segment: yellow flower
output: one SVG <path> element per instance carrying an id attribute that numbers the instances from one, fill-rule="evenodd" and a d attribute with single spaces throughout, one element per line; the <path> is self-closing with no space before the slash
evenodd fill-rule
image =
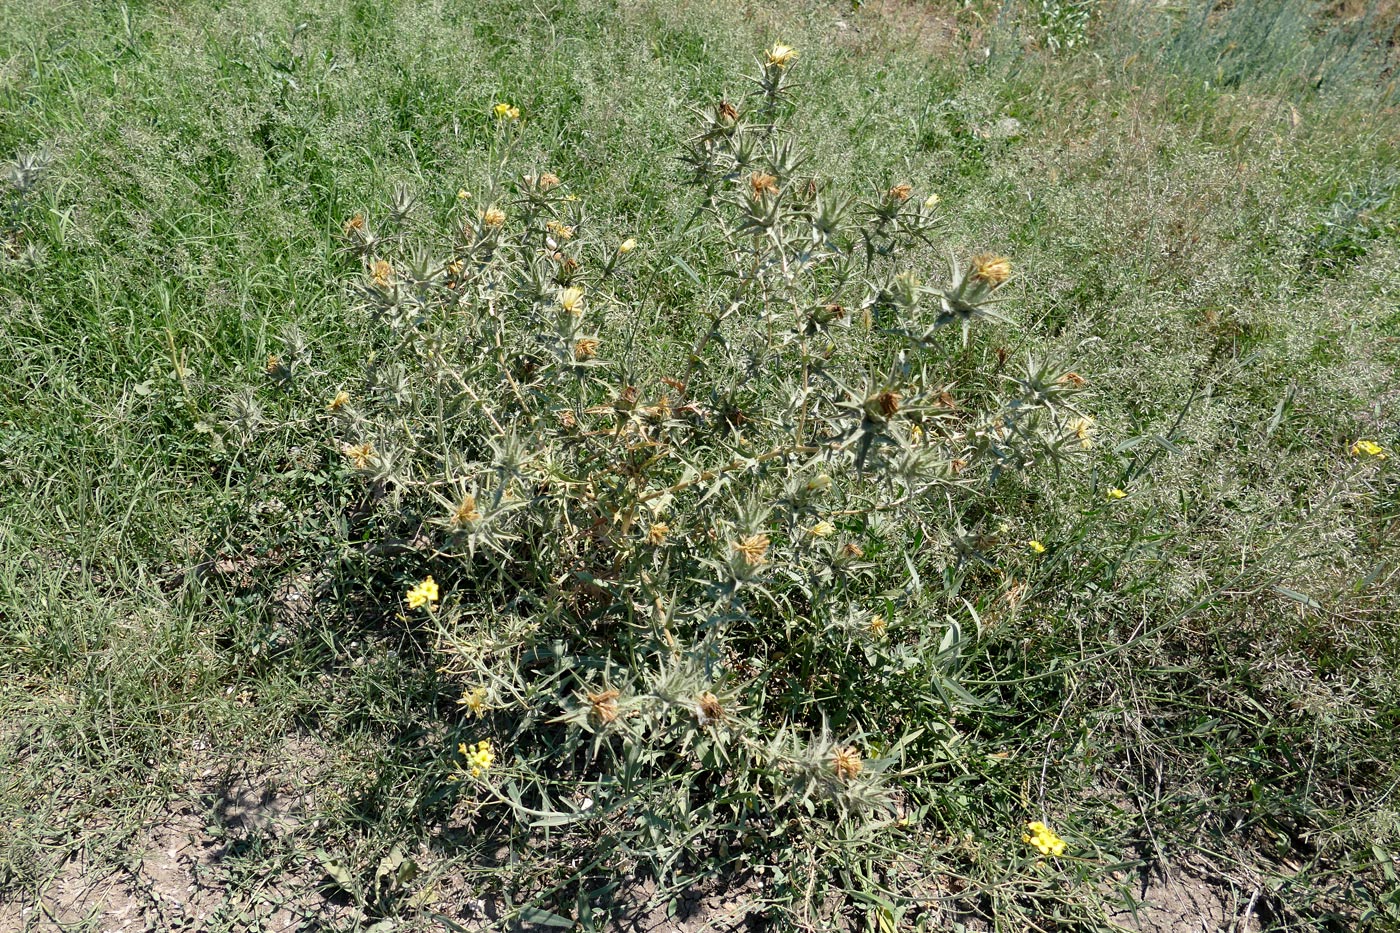
<path id="1" fill-rule="evenodd" d="M 971 261 L 971 278 L 985 283 L 993 287 L 1000 285 L 1009 279 L 1012 271 L 1010 261 L 1007 257 L 987 253 L 983 253 L 973 257 Z"/>
<path id="2" fill-rule="evenodd" d="M 518 108 L 505 102 L 498 102 L 493 108 L 493 114 L 499 120 L 518 120 L 520 116 L 520 112 Z"/>
<path id="3" fill-rule="evenodd" d="M 481 212 L 480 217 L 484 226 L 492 228 L 498 228 L 504 225 L 506 221 L 506 213 L 494 204 Z"/>
<path id="4" fill-rule="evenodd" d="M 912 445 L 918 445 L 922 443 L 924 439 L 924 431 L 918 424 L 911 426 L 910 433 L 910 440 Z"/>
<path id="5" fill-rule="evenodd" d="M 464 691 L 461 697 L 457 700 L 457 704 L 465 708 L 472 715 L 480 717 L 485 714 L 487 707 L 488 690 L 484 687 L 477 687 L 471 690 Z"/>
<path id="6" fill-rule="evenodd" d="M 377 260 L 372 267 L 372 275 L 374 284 L 381 287 L 385 287 L 390 284 L 393 278 L 394 271 L 392 266 L 389 262 L 382 260 Z"/>
<path id="7" fill-rule="evenodd" d="M 414 609 L 429 605 L 439 600 L 439 587 L 430 575 L 406 592 L 406 598 L 409 608 Z"/>
<path id="8" fill-rule="evenodd" d="M 1069 425 L 1070 430 L 1077 436 L 1082 449 L 1091 449 L 1094 443 L 1092 436 L 1094 428 L 1094 423 L 1092 419 L 1087 417 L 1082 417 L 1077 419 Z"/>
<path id="9" fill-rule="evenodd" d="M 883 637 L 887 628 L 887 620 L 883 615 L 877 614 L 871 617 L 868 624 L 868 629 L 871 634 L 876 637 Z"/>
<path id="10" fill-rule="evenodd" d="M 784 68 L 798 56 L 797 51 L 791 47 L 780 43 L 776 43 L 766 51 L 767 62 L 771 65 Z"/>
<path id="11" fill-rule="evenodd" d="M 1027 542 L 1027 546 L 1034 554 L 1045 554 L 1046 548 L 1039 540 L 1032 539 Z"/>
<path id="12" fill-rule="evenodd" d="M 1380 460 L 1387 459 L 1388 453 L 1378 444 L 1369 440 L 1357 440 L 1350 448 L 1350 454 L 1355 457 L 1361 457 Z"/>
<path id="13" fill-rule="evenodd" d="M 326 403 L 326 411 L 339 411 L 346 406 L 350 404 L 350 393 L 342 389 L 335 394 L 335 398 Z"/>
<path id="14" fill-rule="evenodd" d="M 637 242 L 635 238 L 629 237 L 620 244 L 618 248 L 619 253 L 626 254 L 631 252 L 637 248 Z"/>
<path id="15" fill-rule="evenodd" d="M 808 532 L 815 537 L 824 538 L 828 537 L 836 532 L 836 527 L 826 520 L 821 520 L 814 525 Z"/>
<path id="16" fill-rule="evenodd" d="M 653 546 L 660 546 L 664 544 L 670 531 L 669 525 L 665 522 L 658 521 L 652 523 L 649 528 L 647 534 L 647 543 Z"/>
<path id="17" fill-rule="evenodd" d="M 462 201 L 468 200 L 471 196 L 467 190 L 463 188 L 459 188 L 455 196 Z"/>
<path id="18" fill-rule="evenodd" d="M 561 290 L 558 297 L 561 308 L 565 313 L 575 316 L 581 315 L 583 308 L 583 289 L 575 287 L 570 287 Z"/>
<path id="19" fill-rule="evenodd" d="M 1120 500 L 1127 497 L 1127 492 L 1117 487 L 1112 487 L 1106 491 L 1106 498 L 1109 500 Z"/>
<path id="20" fill-rule="evenodd" d="M 546 229 L 551 233 L 566 241 L 572 238 L 574 234 L 574 228 L 566 225 L 556 220 L 551 220 L 546 223 Z"/>
<path id="21" fill-rule="evenodd" d="M 458 750 L 465 760 L 465 766 L 473 778 L 478 778 L 493 766 L 495 757 L 491 744 L 488 740 L 482 740 L 472 746 L 461 743 Z"/>
<path id="22" fill-rule="evenodd" d="M 930 193 L 923 203 L 924 208 L 928 210 L 933 210 L 942 201 L 939 195 L 935 193 Z"/>
<path id="23" fill-rule="evenodd" d="M 1066 844 L 1055 832 L 1039 821 L 1034 821 L 1027 824 L 1027 832 L 1022 835 L 1022 841 L 1031 845 L 1039 851 L 1041 855 L 1049 855 L 1058 856 L 1063 855 L 1066 849 Z"/>

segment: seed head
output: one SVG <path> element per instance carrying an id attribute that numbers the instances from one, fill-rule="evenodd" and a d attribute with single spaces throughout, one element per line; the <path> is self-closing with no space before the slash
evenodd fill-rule
<path id="1" fill-rule="evenodd" d="M 483 225 L 488 228 L 501 228 L 506 222 L 506 215 L 504 211 L 495 205 L 486 208 L 481 212 L 480 217 Z"/>
<path id="2" fill-rule="evenodd" d="M 752 195 L 755 199 L 759 198 L 765 193 L 777 194 L 778 186 L 776 176 L 763 172 L 753 172 L 749 180 Z"/>

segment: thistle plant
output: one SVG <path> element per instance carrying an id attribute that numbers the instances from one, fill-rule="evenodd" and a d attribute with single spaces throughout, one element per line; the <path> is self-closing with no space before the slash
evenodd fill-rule
<path id="1" fill-rule="evenodd" d="M 1000 307 L 1013 271 L 1009 258 L 938 243 L 940 199 L 905 182 L 845 193 L 812 172 L 801 145 L 783 130 L 798 53 L 778 44 L 761 56 L 753 97 L 698 109 L 698 129 L 683 151 L 695 207 L 683 236 L 698 295 L 668 342 L 652 341 L 617 310 L 640 307 L 661 262 L 634 240 L 605 240 L 560 177 L 513 161 L 519 112 L 499 107 L 483 117 L 498 128 L 499 173 L 482 190 L 459 193 L 447 229 L 418 224 L 421 202 L 402 189 L 379 219 L 357 214 L 344 223 L 344 248 L 361 267 L 353 288 L 369 322 L 366 375 L 360 388 L 328 387 L 322 415 L 358 507 L 346 523 L 380 578 L 398 578 L 392 600 L 407 620 L 434 633 L 465 752 L 443 774 L 470 812 L 576 831 L 575 838 L 666 879 L 704 854 L 807 839 L 819 850 L 852 845 L 893 825 L 900 777 L 917 768 L 919 729 L 907 727 L 891 674 L 934 686 L 945 707 L 956 696 L 962 629 L 924 589 L 914 567 L 958 534 L 962 506 L 1003 469 L 1024 469 L 1082 448 L 1084 416 L 1072 404 L 1083 379 L 1062 366 L 1036 360 L 998 382 L 960 385 L 955 374 L 974 327 L 1010 325 Z"/>

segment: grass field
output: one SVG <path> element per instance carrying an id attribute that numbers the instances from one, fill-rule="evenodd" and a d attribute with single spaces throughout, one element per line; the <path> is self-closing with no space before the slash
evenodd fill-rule
<path id="1" fill-rule="evenodd" d="M 1111 3 L 1104 0 L 732 4 L 643 0 L 278 0 L 104 3 L 0 1 L 0 242 L 0 928 L 22 930 L 868 929 L 873 930 L 1400 930 L 1400 144 L 1394 12 L 1381 5 Z M 762 152 L 726 176 L 698 173 L 678 156 L 728 146 L 724 99 Z M 949 268 L 1003 300 L 935 329 Z M 833 191 L 853 195 L 843 233 L 784 240 Z M 404 594 L 431 575 L 442 594 L 415 607 Z M 1030 821 L 1047 823 L 1064 849 L 1027 842 Z M 474 777 L 457 745 L 493 749 Z M 567 304 L 571 283 L 587 291 L 587 319 Z M 807 161 L 786 163 L 778 139 L 790 137 Z M 781 220 L 733 221 L 767 204 Z M 788 83 L 767 97 L 747 74 Z M 839 303 L 842 328 L 812 316 Z"/>

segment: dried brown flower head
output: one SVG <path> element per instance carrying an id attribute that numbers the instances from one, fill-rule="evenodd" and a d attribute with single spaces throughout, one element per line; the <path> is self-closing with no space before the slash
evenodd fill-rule
<path id="1" fill-rule="evenodd" d="M 908 184 L 899 184 L 890 188 L 887 193 L 887 196 L 891 202 L 902 202 L 908 200 L 912 193 L 912 186 Z"/>
<path id="2" fill-rule="evenodd" d="M 844 746 L 836 749 L 833 754 L 832 761 L 832 767 L 838 778 L 844 781 L 851 781 L 858 777 L 863 769 L 863 763 L 859 752 L 852 746 Z"/>
<path id="3" fill-rule="evenodd" d="M 669 525 L 665 522 L 658 521 L 652 523 L 648 529 L 646 539 L 648 544 L 652 546 L 660 546 L 664 544 L 670 531 Z"/>
<path id="4" fill-rule="evenodd" d="M 763 172 L 753 172 L 749 180 L 752 196 L 757 199 L 766 193 L 775 194 L 779 191 L 776 176 Z"/>
<path id="5" fill-rule="evenodd" d="M 723 721 L 726 713 L 719 699 L 712 692 L 706 691 L 696 697 L 697 717 L 702 728 Z"/>
<path id="6" fill-rule="evenodd" d="M 621 693 L 615 689 L 609 689 L 604 691 L 586 694 L 586 697 L 591 706 L 590 714 L 603 725 L 613 722 L 618 716 L 619 712 L 617 701 Z"/>
<path id="7" fill-rule="evenodd" d="M 600 341 L 595 338 L 585 337 L 577 340 L 574 345 L 573 352 L 575 360 L 582 362 L 593 359 L 596 355 L 600 345 Z"/>
<path id="8" fill-rule="evenodd" d="M 718 105 L 717 110 L 719 116 L 722 121 L 728 123 L 733 123 L 738 120 L 739 114 L 735 106 L 726 100 L 722 100 Z"/>
<path id="9" fill-rule="evenodd" d="M 766 563 L 766 554 L 771 542 L 768 536 L 762 532 L 746 537 L 732 545 L 733 549 L 741 555 L 748 566 L 753 567 L 761 566 Z"/>
<path id="10" fill-rule="evenodd" d="M 478 521 L 483 517 L 477 506 L 476 496 L 468 492 L 454 511 L 451 520 L 453 527 L 462 528 Z"/>

